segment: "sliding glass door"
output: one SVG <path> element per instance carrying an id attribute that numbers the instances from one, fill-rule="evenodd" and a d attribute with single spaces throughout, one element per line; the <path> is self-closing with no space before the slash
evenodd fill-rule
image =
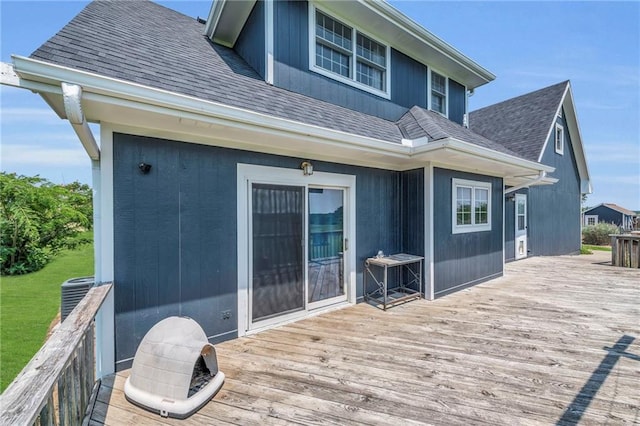
<path id="1" fill-rule="evenodd" d="M 251 182 L 250 225 L 251 252 L 250 267 L 250 324 L 266 324 L 280 321 L 284 315 L 295 316 L 296 312 L 305 311 L 346 300 L 344 271 L 345 267 L 344 253 L 346 249 L 345 228 L 345 200 L 346 192 L 344 188 L 313 186 L 301 186 Z"/>
<path id="2" fill-rule="evenodd" d="M 254 322 L 305 309 L 303 236 L 305 227 L 304 217 L 305 207 L 305 187 L 252 183 L 252 213 L 251 217 L 252 237 L 252 321 Z"/>
<path id="3" fill-rule="evenodd" d="M 308 226 L 307 301 L 311 308 L 337 301 L 333 299 L 340 298 L 346 299 L 343 274 L 344 268 L 344 201 L 345 193 L 344 189 L 334 188 L 311 187 L 308 191 Z"/>

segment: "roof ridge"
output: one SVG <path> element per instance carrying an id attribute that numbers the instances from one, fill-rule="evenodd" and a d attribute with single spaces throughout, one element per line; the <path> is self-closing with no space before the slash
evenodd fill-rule
<path id="1" fill-rule="evenodd" d="M 635 217 L 635 212 L 620 206 L 614 203 L 604 203 L 600 204 L 603 205 L 618 211 L 619 212 L 628 215 L 634 215 Z"/>
<path id="2" fill-rule="evenodd" d="M 571 83 L 568 79 L 561 82 L 553 84 L 537 90 L 519 95 L 500 101 L 496 103 L 479 108 L 470 112 L 470 115 L 490 108 L 494 108 L 508 102 L 512 102 L 524 98 L 537 95 L 542 92 L 550 90 L 562 85 L 566 86 Z"/>
<path id="3" fill-rule="evenodd" d="M 520 154 L 501 144 L 476 132 L 471 129 L 451 120 L 437 112 L 415 105 L 413 105 L 401 119 L 410 114 L 418 127 L 426 134 L 429 141 L 434 141 L 449 138 L 455 139 L 481 146 L 519 158 L 524 158 Z M 402 125 L 399 120 L 396 124 Z"/>
<path id="4" fill-rule="evenodd" d="M 570 80 L 565 81 L 512 98 L 500 102 L 474 111 L 469 114 L 469 126 L 475 132 L 505 147 L 532 161 L 539 161 L 541 153 L 545 146 L 556 115 L 570 86 Z"/>
<path id="5" fill-rule="evenodd" d="M 424 131 L 428 139 L 436 140 L 429 129 L 425 127 L 419 117 L 428 118 L 428 110 L 423 108 L 418 105 L 414 105 L 409 111 L 412 115 L 416 121 L 417 125 Z M 432 119 L 432 123 L 440 132 L 445 133 L 441 127 L 436 123 Z"/>

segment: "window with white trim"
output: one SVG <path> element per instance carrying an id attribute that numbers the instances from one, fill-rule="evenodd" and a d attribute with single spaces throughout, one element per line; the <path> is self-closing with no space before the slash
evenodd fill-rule
<path id="1" fill-rule="evenodd" d="M 592 225 L 596 225 L 598 222 L 598 215 L 585 215 L 585 225 L 592 226 Z"/>
<path id="2" fill-rule="evenodd" d="M 487 231 L 491 230 L 491 184 L 486 182 L 473 181 L 453 178 L 452 183 L 452 230 L 453 234 L 460 233 Z"/>
<path id="3" fill-rule="evenodd" d="M 555 152 L 562 155 L 563 154 L 564 146 L 564 130 L 563 126 L 557 123 L 555 125 Z"/>
<path id="4" fill-rule="evenodd" d="M 431 109 L 444 115 L 446 115 L 447 97 L 447 78 L 431 70 Z"/>
<path id="5" fill-rule="evenodd" d="M 310 65 L 311 69 L 322 74 L 358 87 L 362 89 L 388 98 L 388 87 L 389 51 L 388 46 L 376 41 L 353 27 L 341 22 L 316 8 L 311 5 L 310 14 L 314 19 L 312 26 L 315 30 L 311 42 L 310 50 L 313 61 Z"/>

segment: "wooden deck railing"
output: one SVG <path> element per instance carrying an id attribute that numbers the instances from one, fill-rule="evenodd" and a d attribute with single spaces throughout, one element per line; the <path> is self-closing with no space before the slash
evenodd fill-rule
<path id="1" fill-rule="evenodd" d="M 640 268 L 640 235 L 634 234 L 624 234 L 622 235 L 610 235 L 611 239 L 612 255 L 612 266 L 619 266 L 635 268 Z"/>
<path id="2" fill-rule="evenodd" d="M 90 398 L 95 381 L 94 319 L 100 307 L 111 289 L 112 284 L 103 284 L 90 289 L 88 293 L 45 343 L 39 351 L 0 397 L 0 425 L 78 425 L 82 423 Z M 57 391 L 57 398 L 53 397 Z"/>

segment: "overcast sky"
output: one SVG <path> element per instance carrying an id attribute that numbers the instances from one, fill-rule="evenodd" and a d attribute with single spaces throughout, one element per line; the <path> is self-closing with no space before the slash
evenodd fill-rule
<path id="1" fill-rule="evenodd" d="M 478 89 L 469 102 L 472 110 L 569 79 L 572 84 L 579 122 L 594 190 L 586 202 L 590 206 L 605 202 L 613 202 L 630 209 L 640 210 L 640 2 L 482 2 L 391 1 L 399 10 L 495 74 L 496 80 Z M 4 87 L 0 89 L 1 123 L 1 170 L 28 175 L 38 174 L 55 182 L 79 181 L 91 184 L 91 165 L 68 122 L 58 119 L 40 97 L 27 91 Z M 0 1 L 1 61 L 11 62 L 10 54 L 27 56 L 60 29 L 89 2 L 83 1 Z M 211 1 L 174 1 L 160 3 L 194 17 L 207 17 Z"/>

